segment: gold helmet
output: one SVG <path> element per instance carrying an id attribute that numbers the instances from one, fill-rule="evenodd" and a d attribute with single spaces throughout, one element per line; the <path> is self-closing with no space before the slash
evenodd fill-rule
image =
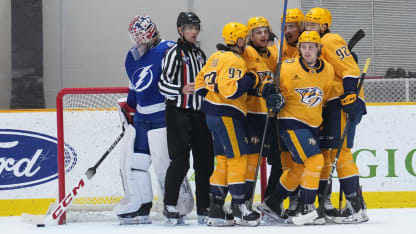
<path id="1" fill-rule="evenodd" d="M 269 23 L 267 19 L 262 16 L 257 16 L 249 19 L 247 25 L 248 31 L 250 32 L 254 29 L 260 27 L 268 27 L 270 32 L 271 30 L 271 28 Z"/>
<path id="2" fill-rule="evenodd" d="M 292 9 L 287 9 L 286 14 L 286 22 L 293 22 L 302 23 L 304 20 L 304 13 L 298 8 L 294 8 Z M 281 20 L 281 24 L 283 21 L 283 15 L 282 13 Z"/>
<path id="3" fill-rule="evenodd" d="M 237 44 L 238 37 L 239 38 L 245 39 L 247 37 L 248 31 L 247 27 L 243 24 L 236 22 L 231 22 L 229 23 L 228 23 L 224 26 L 222 31 L 222 35 L 226 44 L 233 45 Z"/>
<path id="4" fill-rule="evenodd" d="M 299 36 L 298 41 L 298 46 L 301 43 L 308 42 L 317 43 L 319 47 L 321 44 L 321 38 L 319 34 L 315 31 L 305 31 Z"/>
<path id="5" fill-rule="evenodd" d="M 306 15 L 305 20 L 307 22 L 319 23 L 320 25 L 327 24 L 329 29 L 330 27 L 332 22 L 332 18 L 331 14 L 329 10 L 324 8 L 313 8 L 309 10 Z"/>

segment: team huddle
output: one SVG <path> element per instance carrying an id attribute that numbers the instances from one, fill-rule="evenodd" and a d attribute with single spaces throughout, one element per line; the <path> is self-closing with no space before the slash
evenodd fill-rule
<path id="1" fill-rule="evenodd" d="M 276 38 L 266 18 L 259 16 L 250 18 L 247 24 L 231 22 L 224 26 L 222 32 L 224 43 L 217 44 L 218 51 L 207 58 L 202 50 L 195 45 L 200 29 L 201 20 L 193 12 L 180 12 L 177 21 L 177 27 L 180 38 L 175 42 L 161 39 L 155 24 L 148 16 L 136 16 L 129 25 L 129 34 L 134 44 L 127 54 L 125 65 L 129 80 L 129 92 L 126 100 L 119 102 L 125 118 L 126 132 L 123 142 L 125 151 L 122 157 L 120 169 L 125 195 L 114 210 L 122 224 L 142 224 L 151 223 L 150 214 L 153 196 L 149 170 L 151 163 L 155 169 L 160 188 L 163 192 L 163 214 L 168 224 L 184 224 L 186 215 L 193 211 L 194 197 L 186 176 L 190 163 L 189 159 L 192 151 L 196 188 L 195 195 L 198 223 L 210 226 L 258 226 L 261 219 L 265 222 L 290 224 L 361 223 L 369 220 L 359 181 L 359 173 L 351 153 L 356 127 L 367 112 L 363 96 L 360 92 L 360 72 L 355 55 L 349 50 L 342 36 L 330 32 L 332 18 L 329 10 L 322 8 L 311 8 L 305 15 L 299 8 L 287 10 L 281 17 L 283 41 L 274 44 Z M 272 166 L 263 202 L 255 208 L 252 203 L 260 157 L 267 157 L 267 162 Z M 346 198 L 346 208 L 336 209 L 331 203 L 331 171 L 334 160 L 342 191 Z M 230 207 L 223 206 L 228 192 L 232 197 Z M 283 202 L 288 197 L 290 202 L 287 209 L 283 209 Z M 345 143 L 341 137 L 345 128 L 347 132 Z M 320 206 L 315 207 L 316 200 Z"/>

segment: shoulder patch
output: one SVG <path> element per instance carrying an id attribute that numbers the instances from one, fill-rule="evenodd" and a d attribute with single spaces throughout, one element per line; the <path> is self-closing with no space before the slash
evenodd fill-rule
<path id="1" fill-rule="evenodd" d="M 175 45 L 175 42 L 168 41 L 167 44 L 167 46 L 171 47 Z"/>
<path id="2" fill-rule="evenodd" d="M 290 59 L 286 59 L 285 62 L 286 63 L 291 63 L 295 62 L 295 58 L 288 58 Z"/>

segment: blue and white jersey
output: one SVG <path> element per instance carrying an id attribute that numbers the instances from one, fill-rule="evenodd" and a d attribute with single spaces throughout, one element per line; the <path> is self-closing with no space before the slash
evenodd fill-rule
<path id="1" fill-rule="evenodd" d="M 126 71 L 129 78 L 129 90 L 127 102 L 130 106 L 136 109 L 134 120 L 147 119 L 152 119 L 164 117 L 165 103 L 165 97 L 159 93 L 158 83 L 162 71 L 161 66 L 162 60 L 167 50 L 175 44 L 174 42 L 162 40 L 159 44 L 151 49 L 141 57 L 139 55 L 136 47 L 134 47 L 129 50 L 125 62 Z"/>

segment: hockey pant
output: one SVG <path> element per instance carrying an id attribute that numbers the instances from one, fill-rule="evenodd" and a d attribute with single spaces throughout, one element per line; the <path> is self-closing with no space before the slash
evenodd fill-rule
<path id="1" fill-rule="evenodd" d="M 166 128 L 159 128 L 148 131 L 148 137 L 150 153 L 152 156 L 153 163 L 153 168 L 155 172 L 157 181 L 161 192 L 160 200 L 163 201 L 163 194 L 165 194 L 165 188 L 164 190 L 166 173 L 169 166 L 171 160 L 170 160 L 168 152 Z M 182 183 L 179 191 L 179 195 L 176 207 L 178 211 L 181 215 L 185 215 L 189 213 L 193 210 L 194 204 L 194 198 L 192 189 L 186 176 Z"/>
<path id="2" fill-rule="evenodd" d="M 143 204 L 152 202 L 153 197 L 150 173 L 148 172 L 151 162 L 150 155 L 141 153 L 134 153 L 134 144 L 136 133 L 135 129 L 131 124 L 126 126 L 125 135 L 120 143 L 123 151 L 120 158 L 120 170 L 124 192 L 125 194 L 124 198 L 120 201 L 114 209 L 114 212 L 118 215 L 133 213 L 138 211 Z"/>
<path id="3" fill-rule="evenodd" d="M 337 163 L 336 168 L 343 192 L 347 195 L 351 194 L 356 192 L 359 185 L 359 173 L 358 168 L 353 160 L 351 149 L 345 147 L 345 142 L 341 151 Z M 324 158 L 324 167 L 321 174 L 320 179 L 320 192 L 323 192 L 324 185 L 326 185 L 332 168 L 332 163 L 334 160 L 338 149 L 324 149 L 322 151 Z"/>

